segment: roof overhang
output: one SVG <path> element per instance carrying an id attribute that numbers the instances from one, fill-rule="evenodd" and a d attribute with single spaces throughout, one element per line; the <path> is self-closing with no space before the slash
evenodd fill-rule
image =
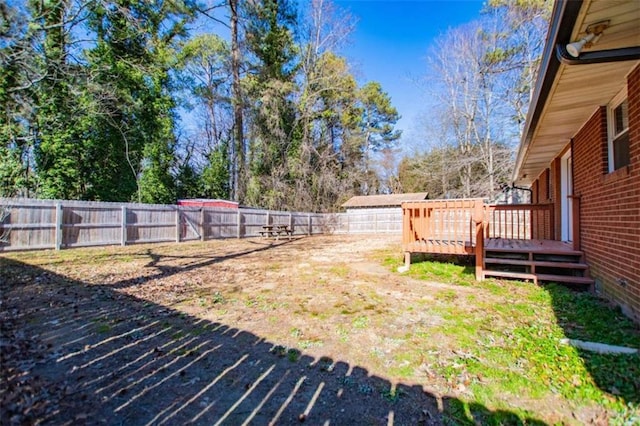
<path id="1" fill-rule="evenodd" d="M 550 162 L 564 150 L 574 136 L 600 106 L 606 105 L 625 85 L 627 75 L 640 61 L 640 0 L 588 0 L 584 1 L 560 0 L 555 3 L 537 80 L 516 159 L 516 163 L 512 180 L 516 185 L 529 185 L 548 167 Z M 596 44 L 587 49 L 576 59 L 569 59 L 563 49 L 566 44 L 585 36 L 587 25 L 609 19 L 610 24 Z"/>

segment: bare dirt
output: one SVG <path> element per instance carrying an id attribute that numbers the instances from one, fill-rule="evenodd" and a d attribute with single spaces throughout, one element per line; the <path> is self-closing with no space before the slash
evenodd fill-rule
<path id="1" fill-rule="evenodd" d="M 457 293 L 473 290 L 439 283 L 417 282 L 383 267 L 380 256 L 401 254 L 398 238 L 321 236 L 278 241 L 255 239 L 40 252 L 4 254 L 0 259 L 1 378 L 0 393 L 0 424 L 295 424 L 442 424 L 446 419 L 442 411 L 464 393 L 464 384 L 443 382 L 426 370 L 407 376 L 401 348 L 412 344 L 412 328 L 417 324 L 438 326 L 439 318 L 418 308 L 430 303 L 438 291 L 454 288 Z M 441 350 L 453 350 L 442 335 Z"/>

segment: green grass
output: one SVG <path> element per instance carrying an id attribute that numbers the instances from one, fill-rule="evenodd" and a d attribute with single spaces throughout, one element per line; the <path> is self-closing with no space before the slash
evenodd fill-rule
<path id="1" fill-rule="evenodd" d="M 453 352 L 446 353 L 433 346 L 435 354 L 430 355 L 424 343 L 405 346 L 406 353 L 402 358 L 407 360 L 420 359 L 449 383 L 451 392 L 463 388 L 469 396 L 451 401 L 446 410 L 447 421 L 451 424 L 507 424 L 536 423 L 535 416 L 514 404 L 519 398 L 543 400 L 561 397 L 577 410 L 587 407 L 602 407 L 608 411 L 610 424 L 640 424 L 640 355 L 606 355 L 587 352 L 559 342 L 563 337 L 640 348 L 640 329 L 616 309 L 610 307 L 590 293 L 579 293 L 558 285 L 537 286 L 529 283 L 493 280 L 476 282 L 472 268 L 457 264 L 428 260 L 414 263 L 406 274 L 412 278 L 475 288 L 474 292 L 445 289 L 433 293 L 433 300 L 423 305 L 444 321 L 433 329 L 416 329 L 413 334 L 425 336 L 428 343 L 434 333 L 445 336 Z M 416 362 L 392 367 L 393 373 L 403 378 L 418 366 Z M 383 264 L 394 270 L 402 264 L 398 255 L 384 258 Z"/>
<path id="2" fill-rule="evenodd" d="M 425 260 L 412 263 L 411 267 L 407 274 L 410 277 L 427 281 L 445 282 L 463 286 L 471 286 L 475 284 L 475 279 L 472 266 L 458 264 L 448 259 L 439 259 L 427 256 Z M 392 266 L 395 270 L 401 264 L 396 257 L 388 258 L 383 262 L 388 266 Z"/>

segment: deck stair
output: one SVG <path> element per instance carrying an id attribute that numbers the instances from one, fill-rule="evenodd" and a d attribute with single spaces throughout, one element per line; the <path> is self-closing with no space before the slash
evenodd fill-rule
<path id="1" fill-rule="evenodd" d="M 555 282 L 576 287 L 582 287 L 589 288 L 594 282 L 589 276 L 589 267 L 584 261 L 584 253 L 574 249 L 568 244 L 562 242 L 545 240 L 525 240 L 489 239 L 485 245 L 484 256 L 483 278 L 488 276 L 507 278 L 531 280 L 535 283 L 542 282 Z"/>

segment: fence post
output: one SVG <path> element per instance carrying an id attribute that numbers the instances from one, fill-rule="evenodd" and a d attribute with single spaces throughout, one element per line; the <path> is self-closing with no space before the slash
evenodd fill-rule
<path id="1" fill-rule="evenodd" d="M 178 207 L 176 207 L 176 242 L 179 243 L 180 241 L 180 208 Z"/>
<path id="2" fill-rule="evenodd" d="M 200 238 L 201 242 L 206 240 L 205 235 L 205 211 L 203 207 L 201 207 L 200 210 L 200 225 L 199 223 Z"/>
<path id="3" fill-rule="evenodd" d="M 291 211 L 289 214 L 289 230 L 290 228 L 292 235 L 293 233 L 293 216 Z"/>
<path id="4" fill-rule="evenodd" d="M 308 213 L 308 236 L 312 235 L 312 220 L 311 215 L 312 214 Z"/>
<path id="5" fill-rule="evenodd" d="M 56 217 L 55 240 L 55 249 L 60 250 L 62 246 L 63 242 L 63 208 L 61 203 L 57 202 L 55 205 Z"/>
<path id="6" fill-rule="evenodd" d="M 268 226 L 270 225 L 270 213 L 267 209 L 266 216 L 266 221 L 265 225 Z"/>
<path id="7" fill-rule="evenodd" d="M 121 209 L 121 246 L 126 246 L 127 238 L 127 210 L 126 206 L 122 206 Z"/>
<path id="8" fill-rule="evenodd" d="M 242 210 L 238 209 L 237 216 L 237 238 L 240 239 L 241 237 L 241 211 Z"/>

